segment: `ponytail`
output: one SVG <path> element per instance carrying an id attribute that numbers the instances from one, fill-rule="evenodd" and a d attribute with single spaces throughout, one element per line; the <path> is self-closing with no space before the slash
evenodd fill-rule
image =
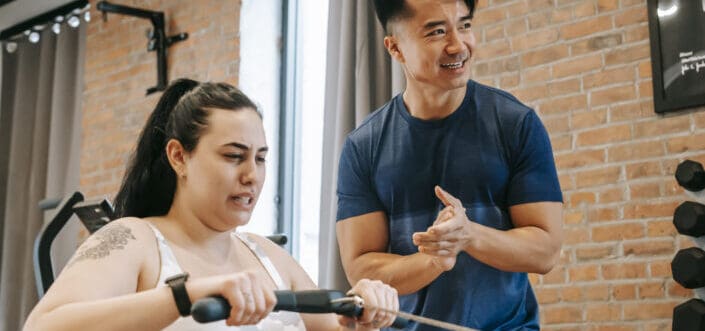
<path id="1" fill-rule="evenodd" d="M 136 149 L 132 156 L 121 186 L 114 201 L 117 217 L 124 217 L 128 216 L 143 217 L 165 215 L 171 206 L 175 191 L 176 183 L 176 175 L 167 160 L 165 150 L 166 144 L 170 138 L 166 127 L 172 112 L 182 97 L 197 86 L 198 82 L 188 79 L 180 79 L 173 82 L 163 93 L 140 135 Z"/>

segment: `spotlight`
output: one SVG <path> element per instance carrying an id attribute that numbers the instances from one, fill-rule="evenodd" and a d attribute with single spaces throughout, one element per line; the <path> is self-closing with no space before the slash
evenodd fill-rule
<path id="1" fill-rule="evenodd" d="M 57 35 L 60 33 L 61 29 L 61 27 L 60 23 L 56 22 L 57 23 L 53 23 L 52 28 L 53 33 Z"/>
<path id="2" fill-rule="evenodd" d="M 5 48 L 8 53 L 14 53 L 17 49 L 17 43 L 15 42 L 6 42 Z"/>
<path id="3" fill-rule="evenodd" d="M 40 36 L 39 32 L 35 31 L 33 31 L 29 34 L 28 39 L 30 42 L 35 44 L 39 42 L 40 38 Z"/>
<path id="4" fill-rule="evenodd" d="M 86 22 L 90 22 L 91 18 L 90 11 L 86 11 L 84 14 L 84 21 Z"/>
<path id="5" fill-rule="evenodd" d="M 68 20 L 67 22 L 69 26 L 73 28 L 77 28 L 80 24 L 80 19 L 77 17 L 72 15 Z"/>

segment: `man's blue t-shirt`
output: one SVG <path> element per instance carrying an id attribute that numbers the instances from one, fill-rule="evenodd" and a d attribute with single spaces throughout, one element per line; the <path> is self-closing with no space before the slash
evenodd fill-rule
<path id="1" fill-rule="evenodd" d="M 469 80 L 465 97 L 460 108 L 442 120 L 426 121 L 411 117 L 400 94 L 373 113 L 355 130 L 348 135 L 340 157 L 337 191 L 338 197 L 337 221 L 376 211 L 385 211 L 389 224 L 389 253 L 403 255 L 418 253 L 418 248 L 412 243 L 412 233 L 426 230 L 432 224 L 443 205 L 434 194 L 434 186 L 438 185 L 463 202 L 469 220 L 505 231 L 514 227 L 507 210 L 512 205 L 543 201 L 562 201 L 562 195 L 557 177 L 550 142 L 546 131 L 535 112 L 507 93 Z M 538 329 L 538 307 L 526 273 L 501 271 L 485 264 L 462 252 L 452 270 L 443 273 L 425 288 L 415 293 L 399 297 L 401 310 L 431 318 L 484 330 Z M 409 330 L 438 330 L 429 326 L 414 323 Z"/>

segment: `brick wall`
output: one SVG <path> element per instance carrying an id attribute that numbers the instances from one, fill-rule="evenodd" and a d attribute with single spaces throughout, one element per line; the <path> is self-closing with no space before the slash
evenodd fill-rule
<path id="1" fill-rule="evenodd" d="M 673 177 L 677 163 L 687 158 L 705 162 L 705 108 L 688 110 L 665 116 L 657 115 L 653 109 L 649 39 L 646 0 L 480 0 L 474 21 L 474 30 L 479 43 L 474 68 L 475 79 L 508 90 L 537 111 L 550 133 L 565 203 L 564 214 L 565 237 L 561 261 L 547 276 L 530 275 L 540 304 L 542 325 L 545 330 L 670 330 L 672 307 L 694 295 L 673 281 L 669 263 L 678 250 L 691 245 L 689 241 L 677 234 L 671 222 L 675 207 L 688 198 Z"/>
<path id="2" fill-rule="evenodd" d="M 147 41 L 146 32 L 152 27 L 148 20 L 109 13 L 107 22 L 103 22 L 94 4 L 91 13 L 93 19 L 88 26 L 85 57 L 83 103 L 83 122 L 80 187 L 86 197 L 108 196 L 112 198 L 119 188 L 129 154 L 133 149 L 140 131 L 161 93 L 154 93 L 145 97 L 146 89 L 156 85 L 156 52 L 147 52 Z M 164 12 L 166 17 L 166 28 L 168 36 L 187 31 L 189 38 L 170 47 L 168 51 L 168 76 L 171 81 L 182 76 L 200 80 L 223 81 L 236 85 L 238 80 L 239 36 L 238 37 L 240 0 L 167 0 L 120 0 L 113 3 Z"/>

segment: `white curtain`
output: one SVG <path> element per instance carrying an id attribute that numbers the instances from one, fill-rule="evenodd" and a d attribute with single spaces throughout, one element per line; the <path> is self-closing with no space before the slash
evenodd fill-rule
<path id="1" fill-rule="evenodd" d="M 372 1 L 330 1 L 328 24 L 327 58 L 323 150 L 319 248 L 319 288 L 348 289 L 350 285 L 345 276 L 341 265 L 335 231 L 335 221 L 337 205 L 336 190 L 338 163 L 342 146 L 347 134 L 357 126 L 366 116 L 403 90 L 404 76 L 399 65 L 391 60 L 383 44 L 384 32 L 376 17 Z"/>
<path id="2" fill-rule="evenodd" d="M 27 316 L 37 301 L 32 253 L 34 240 L 44 222 L 45 215 L 38 209 L 38 202 L 46 198 L 62 197 L 77 189 L 80 157 L 80 97 L 82 93 L 82 74 L 85 37 L 85 27 L 77 29 L 66 29 L 57 36 L 47 29 L 43 32 L 39 43 L 20 42 L 16 51 L 10 54 L 3 50 L 0 107 L 0 241 L 0 330 L 20 330 Z M 53 248 L 60 253 L 54 255 L 63 260 L 74 250 L 76 232 L 65 230 L 61 233 L 72 233 L 66 237 L 74 240 L 62 240 Z"/>

